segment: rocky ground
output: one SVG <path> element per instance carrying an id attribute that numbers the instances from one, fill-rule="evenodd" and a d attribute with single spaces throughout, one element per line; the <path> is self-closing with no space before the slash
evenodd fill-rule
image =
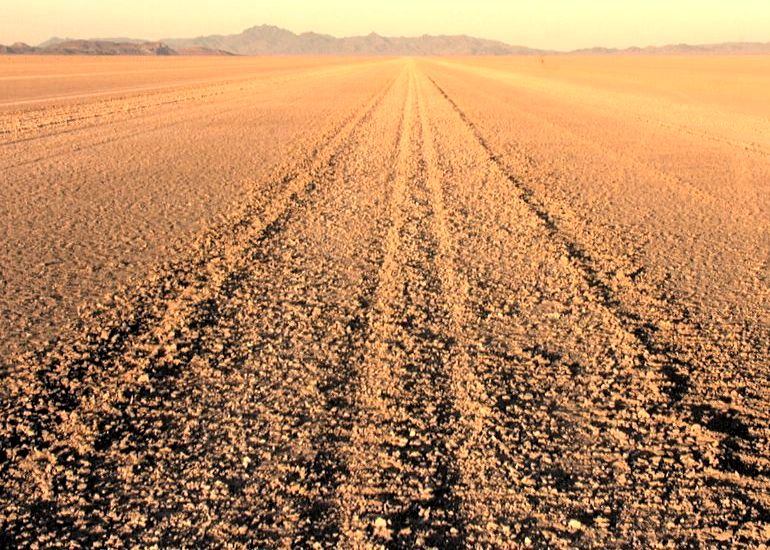
<path id="1" fill-rule="evenodd" d="M 296 122 L 293 155 L 274 161 L 222 219 L 200 230 L 161 267 L 112 291 L 51 341 L 7 360 L 0 419 L 0 543 L 35 547 L 556 547 L 759 547 L 770 540 L 770 444 L 767 257 L 767 202 L 758 173 L 769 152 L 761 142 L 750 150 L 696 119 L 665 126 L 677 113 L 659 111 L 662 100 L 630 98 L 624 111 L 614 90 L 598 97 L 573 84 L 539 94 L 539 77 L 457 61 L 395 60 L 334 69 L 316 93 L 332 93 L 355 79 L 357 95 L 338 96 L 327 113 L 317 104 L 304 133 Z M 227 102 L 209 101 L 205 109 L 228 106 L 232 118 L 248 129 L 250 98 L 227 88 Z M 734 185 L 725 185 L 718 160 L 730 159 Z M 307 90 L 287 86 L 297 94 L 296 105 L 311 104 Z M 696 166 L 688 142 L 702 143 Z M 23 160 L 18 150 L 3 162 Z M 8 310 L 25 311 L 9 298 Z M 663 146 L 678 158 L 663 158 Z"/>

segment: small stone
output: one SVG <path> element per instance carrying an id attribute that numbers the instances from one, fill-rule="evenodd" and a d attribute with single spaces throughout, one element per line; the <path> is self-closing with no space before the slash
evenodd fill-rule
<path id="1" fill-rule="evenodd" d="M 388 540 L 392 537 L 392 532 L 387 526 L 387 520 L 381 517 L 377 517 L 374 522 L 374 534 L 379 537 Z"/>
<path id="2" fill-rule="evenodd" d="M 575 531 L 579 530 L 583 528 L 583 525 L 579 520 L 575 519 L 570 519 L 568 523 L 568 527 L 572 530 Z"/>

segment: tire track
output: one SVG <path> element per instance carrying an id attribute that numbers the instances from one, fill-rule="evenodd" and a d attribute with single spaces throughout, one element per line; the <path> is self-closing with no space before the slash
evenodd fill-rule
<path id="1" fill-rule="evenodd" d="M 204 334 L 199 330 L 217 322 L 211 313 L 212 305 L 236 292 L 248 269 L 248 250 L 280 231 L 287 218 L 316 186 L 316 174 L 332 174 L 337 152 L 353 132 L 367 120 L 393 87 L 391 83 L 341 126 L 298 171 L 285 177 L 274 199 L 265 207 L 249 206 L 237 220 L 204 237 L 196 251 L 198 258 L 169 269 L 157 280 L 151 280 L 128 300 L 113 306 L 118 318 L 99 319 L 102 324 L 88 327 L 80 343 L 69 349 L 54 349 L 46 354 L 31 358 L 26 368 L 17 369 L 26 376 L 10 385 L 3 430 L 5 459 L 0 474 L 7 480 L 6 489 L 14 488 L 29 499 L 30 507 L 12 505 L 19 515 L 18 536 L 25 521 L 40 527 L 41 519 L 52 516 L 57 489 L 74 459 L 87 470 L 90 456 L 100 451 L 99 431 L 107 429 L 105 422 L 118 425 L 117 432 L 107 436 L 109 442 L 119 438 L 126 430 L 125 410 L 136 394 L 153 387 L 194 357 Z M 185 341 L 184 333 L 192 334 L 192 341 Z M 54 530 L 58 527 L 51 521 L 48 526 Z M 129 307 L 127 316 L 119 309 Z M 35 480 L 37 488 L 28 481 Z"/>
<path id="2" fill-rule="evenodd" d="M 700 341 L 698 328 L 688 324 L 686 311 L 681 318 L 672 319 L 666 314 L 675 304 L 671 301 L 663 305 L 644 293 L 632 292 L 632 296 L 663 321 L 655 322 L 631 312 L 623 305 L 629 294 L 621 299 L 612 284 L 607 282 L 591 256 L 562 231 L 556 219 L 540 204 L 527 187 L 511 174 L 474 125 L 437 83 L 433 81 L 436 91 L 443 96 L 486 153 L 489 162 L 512 184 L 529 210 L 545 228 L 549 236 L 563 251 L 564 260 L 575 268 L 603 310 L 613 317 L 624 339 L 629 340 L 637 350 L 633 353 L 634 377 L 639 373 L 656 372 L 654 382 L 667 398 L 663 400 L 653 399 L 646 407 L 646 414 L 654 419 L 652 435 L 682 439 L 681 432 L 692 430 L 693 424 L 710 430 L 705 438 L 700 433 L 687 453 L 691 466 L 697 464 L 700 471 L 717 473 L 714 480 L 718 487 L 713 494 L 723 494 L 742 504 L 730 516 L 752 531 L 751 524 L 760 525 L 767 522 L 767 508 L 761 495 L 763 483 L 755 484 L 751 481 L 763 473 L 742 462 L 738 451 L 745 449 L 743 442 L 755 441 L 745 422 L 734 417 L 736 411 L 713 405 L 681 403 L 690 388 L 690 379 L 694 369 L 692 362 L 700 357 L 697 352 L 682 350 L 678 345 L 660 341 L 658 325 L 677 326 L 678 334 L 692 342 Z M 685 481 L 683 466 L 675 463 L 666 465 L 670 479 L 666 498 L 672 498 L 671 491 L 684 490 L 678 497 L 686 503 L 700 498 L 693 481 Z M 724 478 L 724 473 L 735 472 L 747 477 L 737 484 Z M 710 450 L 714 440 L 718 441 L 719 453 L 715 458 Z M 706 421 L 697 412 L 702 409 L 715 416 Z M 642 474 L 640 484 L 646 478 Z M 712 429 L 719 424 L 721 429 Z"/>
<path id="3" fill-rule="evenodd" d="M 568 307 L 585 309 L 581 280 L 559 258 L 557 246 L 531 222 L 529 211 L 515 201 L 509 206 L 508 181 L 488 163 L 488 157 L 465 128 L 456 124 L 456 115 L 448 105 L 444 113 L 433 85 L 427 84 L 433 94 L 429 103 L 434 108 L 435 134 L 440 136 L 437 165 L 445 176 L 443 191 L 453 208 L 446 222 L 454 235 L 458 275 L 467 281 L 465 337 L 474 345 L 469 349 L 471 373 L 487 394 L 478 401 L 486 408 L 483 434 L 466 458 L 469 472 L 466 507 L 475 517 L 472 542 L 486 546 L 505 547 L 516 544 L 563 545 L 585 540 L 580 529 L 570 529 L 568 525 L 603 523 L 616 508 L 613 494 L 581 499 L 580 484 L 611 483 L 613 474 L 606 466 L 623 458 L 611 441 L 589 442 L 589 431 L 602 420 L 603 407 L 590 385 L 573 381 L 578 358 L 585 363 L 584 371 L 598 370 L 606 377 L 605 364 L 592 364 L 584 344 L 574 340 L 569 323 L 606 322 L 599 312 L 581 314 L 591 318 L 564 320 L 548 331 L 540 317 L 556 313 L 540 311 L 542 296 Z M 620 340 L 592 344 L 597 350 L 608 346 L 619 355 L 627 354 Z M 574 358 L 562 357 L 561 339 L 574 343 Z M 622 374 L 612 376 L 618 394 L 629 391 Z M 574 404 L 593 399 L 590 417 Z M 619 336 L 611 321 L 605 329 L 613 340 Z M 599 460 L 590 454 L 596 446 L 606 455 Z M 625 422 L 614 421 L 614 425 L 623 427 Z M 622 485 L 615 492 L 628 491 Z M 613 356 L 600 358 L 613 362 Z"/>
<path id="4" fill-rule="evenodd" d="M 252 546 L 300 544 L 310 526 L 333 533 L 334 523 L 324 515 L 323 496 L 332 480 L 327 475 L 338 473 L 334 451 L 345 431 L 346 402 L 342 401 L 352 381 L 346 358 L 361 336 L 360 318 L 365 315 L 367 290 L 373 283 L 357 284 L 375 266 L 379 232 L 354 217 L 364 208 L 365 220 L 378 220 L 376 195 L 361 192 L 362 178 L 350 178 L 348 173 L 361 175 L 360 162 L 369 154 L 371 129 L 359 135 L 327 172 L 336 184 L 320 188 L 297 215 L 287 219 L 278 232 L 254 248 L 247 292 L 238 302 L 238 310 L 247 310 L 246 320 L 235 319 L 235 325 L 249 327 L 239 341 L 246 342 L 249 357 L 237 370 L 245 379 L 239 381 L 241 399 L 234 405 L 227 384 L 220 384 L 212 394 L 209 389 L 202 390 L 206 403 L 216 403 L 217 397 L 240 416 L 249 419 L 238 422 L 240 438 L 253 441 L 241 449 L 242 456 L 229 457 L 229 472 L 249 472 L 236 484 L 244 496 L 232 495 L 227 502 L 238 511 L 221 508 L 213 540 L 236 540 Z M 313 249 L 336 232 L 340 238 L 349 239 L 346 229 L 361 237 L 347 254 L 328 256 Z M 205 430 L 206 435 L 235 420 L 219 418 L 215 408 L 206 414 L 215 420 Z M 347 273 L 354 262 L 364 263 L 363 273 Z M 177 435 L 180 446 L 189 445 L 189 436 L 183 432 Z M 351 208 L 350 195 L 361 197 L 358 208 Z M 168 526 L 155 529 L 160 532 L 179 533 L 178 529 Z M 171 545 L 184 544 L 185 538 L 161 541 Z M 371 172 L 381 174 L 388 159 Z"/>
<path id="5" fill-rule="evenodd" d="M 293 482 L 298 488 L 295 499 L 297 523 L 284 538 L 287 543 L 307 547 L 338 545 L 341 541 L 343 525 L 335 497 L 349 472 L 345 450 L 350 444 L 356 421 L 356 397 L 361 381 L 361 374 L 356 367 L 356 359 L 369 336 L 373 302 L 381 281 L 384 263 L 388 262 L 389 238 L 383 211 L 376 220 L 378 236 L 371 246 L 364 248 L 372 257 L 369 265 L 377 267 L 365 277 L 355 301 L 357 307 L 354 313 L 347 316 L 345 344 L 338 357 L 324 362 L 327 374 L 320 386 L 324 412 L 327 417 L 326 428 L 315 426 L 316 431 L 307 439 L 312 452 L 300 461 L 299 471 L 303 473 L 298 480 L 292 476 L 282 478 L 287 485 Z M 398 159 L 402 151 L 402 140 L 409 116 L 403 106 L 409 101 L 410 77 L 405 69 L 400 92 L 396 110 L 386 111 L 391 118 L 396 111 L 400 120 L 388 160 L 384 165 L 390 167 L 379 171 L 387 174 L 383 181 L 388 210 L 392 210 L 394 204 L 401 200 L 397 183 Z M 367 195 L 372 193 L 363 183 L 352 193 Z M 340 318 L 332 315 L 331 319 Z"/>
<path id="6" fill-rule="evenodd" d="M 201 231 L 228 218 L 245 204 L 263 203 L 276 193 L 286 175 L 294 174 L 297 165 L 317 148 L 319 138 L 327 143 L 362 104 L 401 69 L 397 64 L 382 63 L 333 75 L 332 82 L 307 81 L 318 86 L 312 99 L 294 83 L 288 88 L 258 95 L 242 92 L 258 103 L 244 106 L 242 116 L 213 117 L 203 140 L 199 138 L 201 121 L 73 155 L 69 162 L 40 163 L 33 171 L 12 170 L 7 173 L 7 204 L 0 197 L 0 215 L 7 217 L 4 269 L 8 285 L 2 308 L 9 315 L 0 325 L 0 345 L 8 359 L 19 349 L 26 351 L 49 339 L 78 314 L 79 305 L 94 301 L 130 280 L 135 284 L 149 269 L 166 262 L 169 255 L 184 259 L 189 243 Z M 296 110 L 291 101 L 301 97 L 314 106 Z M 28 277 L 31 270 L 41 273 L 39 278 Z"/>
<path id="7" fill-rule="evenodd" d="M 629 332 L 633 333 L 644 346 L 649 364 L 660 371 L 666 379 L 660 384 L 669 396 L 671 404 L 687 417 L 687 421 L 709 429 L 699 410 L 708 409 L 719 415 L 746 416 L 737 420 L 738 424 L 760 426 L 770 422 L 770 416 L 764 415 L 764 396 L 761 391 L 744 391 L 739 402 L 733 405 L 708 386 L 716 386 L 727 395 L 736 387 L 751 389 L 754 373 L 742 375 L 741 363 L 735 360 L 736 355 L 751 357 L 752 362 L 761 365 L 770 360 L 770 354 L 752 342 L 766 330 L 762 327 L 726 327 L 738 333 L 738 347 L 734 342 L 734 333 L 724 334 L 719 342 L 711 327 L 707 327 L 695 319 L 692 312 L 665 287 L 665 282 L 643 283 L 644 269 L 620 258 L 607 259 L 599 252 L 588 252 L 566 228 L 577 223 L 567 207 L 559 206 L 551 213 L 522 180 L 512 175 L 510 169 L 462 111 L 457 111 L 472 129 L 493 160 L 555 237 L 562 242 L 607 306 L 614 311 Z M 722 456 L 725 472 L 744 473 L 750 477 L 767 476 L 770 472 L 766 466 L 747 464 L 734 452 L 724 451 Z M 724 447 L 751 455 L 750 447 L 744 446 L 743 441 L 768 442 L 767 436 L 760 433 L 748 438 L 740 437 L 741 428 L 737 426 L 733 433 L 719 432 L 720 437 L 727 436 Z M 455 108 L 460 108 L 441 90 Z"/>
<path id="8" fill-rule="evenodd" d="M 633 335 L 645 349 L 647 356 L 642 360 L 641 367 L 649 364 L 661 372 L 667 380 L 664 390 L 669 396 L 672 403 L 679 402 L 688 390 L 690 376 L 693 370 L 689 360 L 683 358 L 684 352 L 672 346 L 668 347 L 656 345 L 653 334 L 659 331 L 658 322 L 640 318 L 625 308 L 622 300 L 618 297 L 613 284 L 605 280 L 591 253 L 586 250 L 561 229 L 557 220 L 538 200 L 531 189 L 523 182 L 510 173 L 508 168 L 460 108 L 432 78 L 431 81 L 477 138 L 481 146 L 487 151 L 490 159 L 511 183 L 532 212 L 547 229 L 551 237 L 566 250 L 568 258 L 581 272 L 587 283 L 597 294 L 602 303 L 620 322 L 628 333 Z M 682 310 L 675 320 L 667 316 L 662 320 L 663 324 L 681 323 L 688 329 L 689 340 L 694 341 L 700 338 L 696 327 L 692 327 L 686 323 L 689 314 Z M 657 303 L 649 296 L 635 288 L 634 292 L 635 298 L 644 300 L 646 306 L 657 313 L 662 313 L 665 308 L 663 304 Z M 675 303 L 671 298 L 666 306 L 673 307 Z"/>
<path id="9" fill-rule="evenodd" d="M 437 263 L 445 298 L 451 317 L 451 333 L 457 345 L 447 366 L 459 419 L 455 428 L 457 443 L 456 455 L 461 479 L 461 507 L 467 531 L 467 544 L 499 545 L 512 534 L 506 524 L 495 513 L 489 501 L 503 497 L 511 507 L 523 507 L 527 505 L 520 496 L 510 490 L 510 481 L 498 467 L 497 459 L 501 454 L 499 429 L 493 417 L 495 404 L 476 371 L 476 366 L 484 352 L 484 344 L 473 336 L 473 328 L 478 322 L 468 308 L 470 285 L 457 266 L 463 262 L 457 248 L 456 237 L 450 223 L 450 215 L 445 205 L 446 185 L 456 185 L 451 173 L 443 172 L 438 150 L 437 132 L 430 118 L 430 104 L 425 87 L 431 85 L 420 75 L 419 93 L 420 121 L 423 139 L 422 166 L 430 192 L 433 213 L 433 230 L 438 239 Z M 454 209 L 459 205 L 448 198 Z"/>
<path id="10" fill-rule="evenodd" d="M 410 63 L 410 89 L 405 107 L 406 113 L 399 148 L 398 166 L 385 256 L 373 305 L 369 337 L 360 357 L 361 385 L 359 391 L 357 424 L 347 453 L 349 475 L 339 490 L 338 503 L 344 522 L 345 546 L 428 547 L 462 547 L 465 532 L 455 489 L 459 476 L 455 466 L 454 429 L 458 414 L 451 393 L 451 382 L 446 366 L 456 344 L 447 330 L 449 317 L 436 264 L 439 251 L 432 223 L 435 214 L 422 170 L 420 125 L 414 69 Z"/>

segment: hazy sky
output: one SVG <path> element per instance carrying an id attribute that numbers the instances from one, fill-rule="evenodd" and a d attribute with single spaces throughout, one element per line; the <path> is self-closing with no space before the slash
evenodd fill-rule
<path id="1" fill-rule="evenodd" d="M 54 35 L 81 38 L 104 37 L 131 37 L 151 39 L 237 33 L 250 26 L 263 23 L 274 24 L 296 32 L 312 30 L 339 36 L 376 32 L 387 35 L 448 34 L 461 33 L 535 47 L 562 49 L 599 45 L 606 46 L 655 45 L 674 42 L 702 43 L 739 40 L 770 42 L 770 0 L 541 0 L 537 1 L 495 0 L 290 0 L 263 2 L 256 0 L 214 0 L 207 2 L 196 0 L 0 0 L 0 44 L 21 41 L 36 44 Z"/>

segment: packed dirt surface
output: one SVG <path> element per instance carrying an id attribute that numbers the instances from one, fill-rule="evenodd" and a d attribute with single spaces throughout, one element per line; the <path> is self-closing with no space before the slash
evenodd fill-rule
<path id="1" fill-rule="evenodd" d="M 277 185 L 272 174 L 285 173 L 300 159 L 307 158 L 331 125 L 350 116 L 370 96 L 392 79 L 398 67 L 327 60 L 299 59 L 222 59 L 179 58 L 174 62 L 157 58 L 9 58 L 0 58 L 0 320 L 0 360 L 60 334 L 64 325 L 83 309 L 134 278 L 144 278 L 151 267 L 189 245 L 190 238 L 236 208 L 247 194 L 264 193 L 267 186 Z"/>
<path id="2" fill-rule="evenodd" d="M 0 65 L 0 134 L 3 153 L 0 193 L 4 376 L 0 417 L 0 545 L 47 547 L 483 547 L 760 547 L 770 541 L 770 110 L 770 61 L 766 58 L 550 58 L 285 60 L 234 59 L 122 61 L 97 87 L 87 75 L 96 67 L 45 67 Z"/>

